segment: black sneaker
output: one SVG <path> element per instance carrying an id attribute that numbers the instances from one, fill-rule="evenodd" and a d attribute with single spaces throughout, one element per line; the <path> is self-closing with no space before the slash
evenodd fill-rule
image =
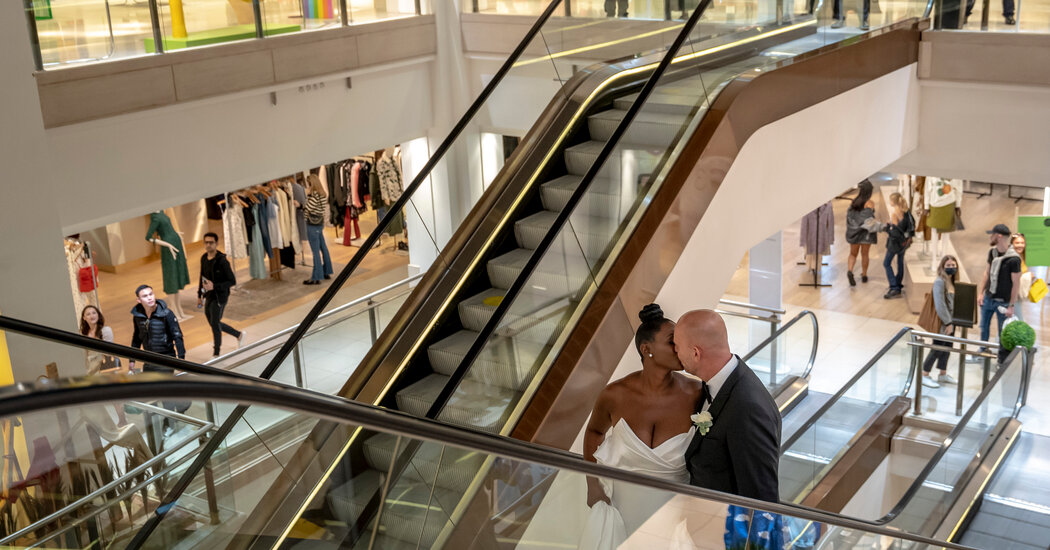
<path id="1" fill-rule="evenodd" d="M 1008 25 L 1015 25 L 1016 21 L 1015 17 L 1011 16 L 1007 16 L 1006 18 L 1005 16 L 1005 23 Z"/>
<path id="2" fill-rule="evenodd" d="M 901 291 L 897 289 L 891 289 L 884 295 L 884 299 L 890 299 L 897 298 L 901 296 Z"/>
<path id="3" fill-rule="evenodd" d="M 862 283 L 867 283 L 868 281 L 868 276 L 862 274 L 861 279 Z"/>
<path id="4" fill-rule="evenodd" d="M 856 286 L 856 281 L 854 276 L 852 272 L 848 270 L 847 275 L 847 276 L 849 283 L 849 285 L 852 287 Z"/>

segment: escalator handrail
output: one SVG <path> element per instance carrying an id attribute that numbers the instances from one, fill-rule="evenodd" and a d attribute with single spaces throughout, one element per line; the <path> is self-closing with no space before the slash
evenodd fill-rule
<path id="1" fill-rule="evenodd" d="M 321 314 L 372 249 L 390 224 L 401 212 L 449 149 L 485 103 L 546 23 L 563 0 L 552 0 L 525 34 L 518 44 L 442 142 L 438 146 L 420 171 L 405 189 L 400 197 L 393 203 L 344 268 L 334 277 L 333 281 L 302 320 L 296 329 L 260 374 L 261 378 L 270 378 L 291 352 L 297 343 Z"/>
<path id="2" fill-rule="evenodd" d="M 917 493 L 952 445 L 956 442 L 971 419 L 1001 379 L 1016 361 L 1017 354 L 1021 354 L 1021 382 L 1011 417 L 1015 418 L 1020 411 L 1026 386 L 1030 372 L 1029 355 L 1023 346 L 1019 346 L 1012 351 L 1003 364 L 978 396 L 970 407 L 940 445 L 938 449 L 898 502 L 886 515 L 870 523 L 878 525 L 885 525 L 896 519 Z"/>
<path id="3" fill-rule="evenodd" d="M 62 344 L 135 360 L 147 364 L 166 367 L 183 372 L 206 375 L 223 376 L 245 380 L 257 380 L 256 377 L 196 363 L 174 357 L 89 337 L 73 332 L 34 323 L 6 315 L 0 315 L 0 330 L 4 330 Z"/>
<path id="4" fill-rule="evenodd" d="M 913 330 L 909 327 L 904 327 L 899 330 L 871 359 L 802 425 L 795 432 L 781 447 L 781 452 L 791 449 L 794 444 L 831 408 L 832 408 L 847 391 L 873 368 L 892 347 Z M 909 373 L 908 380 L 912 378 L 914 373 Z"/>
<path id="5" fill-rule="evenodd" d="M 973 550 L 965 546 L 898 531 L 851 518 L 787 504 L 771 503 L 687 485 L 586 461 L 579 457 L 514 439 L 463 428 L 390 410 L 298 388 L 282 388 L 266 382 L 209 376 L 193 377 L 172 377 L 150 372 L 116 384 L 104 376 L 15 384 L 0 388 L 0 417 L 24 416 L 32 413 L 102 403 L 135 400 L 151 401 L 168 399 L 225 401 L 243 406 L 265 406 L 321 419 L 399 435 L 575 473 L 625 482 L 682 495 L 848 528 L 953 550 Z"/>
<path id="6" fill-rule="evenodd" d="M 800 378 L 808 378 L 814 365 L 819 343 L 819 324 L 816 315 L 812 312 L 808 310 L 803 310 L 777 330 L 777 331 L 756 346 L 742 358 L 745 363 L 754 356 L 763 348 L 775 340 L 793 325 L 804 317 L 810 317 L 814 333 L 809 359 L 805 368 Z"/>
<path id="7" fill-rule="evenodd" d="M 671 64 L 704 13 L 711 4 L 713 0 L 701 0 L 643 85 L 638 94 L 604 145 L 540 242 L 532 251 L 528 260 L 508 289 L 482 329 L 427 411 L 426 417 L 435 418 L 444 407 L 481 353 L 530 277 L 558 237 L 595 178 L 613 152 L 656 86 L 660 78 Z"/>

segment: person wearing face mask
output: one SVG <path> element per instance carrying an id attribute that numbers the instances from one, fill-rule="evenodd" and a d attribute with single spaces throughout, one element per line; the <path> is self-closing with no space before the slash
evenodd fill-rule
<path id="1" fill-rule="evenodd" d="M 954 327 L 951 323 L 954 298 L 954 285 L 957 279 L 958 261 L 954 256 L 946 255 L 941 259 L 938 270 L 938 275 L 933 284 L 932 294 L 937 315 L 942 324 L 940 333 L 949 336 L 954 335 Z M 923 367 L 924 376 L 922 383 L 925 387 L 938 388 L 942 384 L 956 384 L 956 380 L 947 372 L 947 364 L 950 353 L 946 350 L 931 350 L 924 362 Z M 951 348 L 953 344 L 949 341 L 934 339 L 932 344 L 946 348 Z M 940 373 L 935 381 L 931 374 L 932 368 L 935 362 Z"/>
<path id="2" fill-rule="evenodd" d="M 1015 314 L 1014 302 L 1018 291 L 1021 271 L 1021 258 L 1010 244 L 1012 232 L 1006 224 L 997 224 L 989 231 L 991 248 L 988 253 L 987 266 L 978 288 L 978 304 L 980 308 L 980 340 L 988 342 L 992 315 L 996 316 L 1000 335 L 1005 320 Z"/>

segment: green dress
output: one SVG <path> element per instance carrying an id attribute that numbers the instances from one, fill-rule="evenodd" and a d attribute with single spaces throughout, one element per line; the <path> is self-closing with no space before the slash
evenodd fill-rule
<path id="1" fill-rule="evenodd" d="M 150 213 L 150 223 L 146 236 L 147 241 L 151 241 L 154 237 L 171 244 L 178 250 L 178 258 L 173 258 L 169 248 L 161 246 L 161 264 L 163 280 L 163 289 L 165 294 L 175 294 L 190 283 L 186 254 L 181 239 L 175 230 L 168 216 L 162 212 Z"/>

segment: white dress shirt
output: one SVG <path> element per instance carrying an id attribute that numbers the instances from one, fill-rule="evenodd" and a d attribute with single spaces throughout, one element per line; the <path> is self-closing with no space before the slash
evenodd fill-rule
<path id="1" fill-rule="evenodd" d="M 721 370 L 706 382 L 712 403 L 717 396 L 719 392 L 731 373 L 735 370 L 739 361 L 734 353 Z M 701 411 L 707 411 L 710 407 L 711 403 L 705 402 L 702 407 Z"/>

